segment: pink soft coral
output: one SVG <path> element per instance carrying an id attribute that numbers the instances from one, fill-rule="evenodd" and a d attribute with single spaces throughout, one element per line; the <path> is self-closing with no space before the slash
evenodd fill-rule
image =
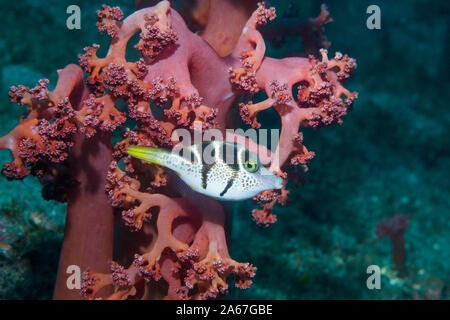
<path id="1" fill-rule="evenodd" d="M 280 141 L 274 153 L 263 158 L 266 149 L 244 138 L 234 137 L 260 153 L 264 164 L 270 166 L 270 170 L 286 178 L 289 165 L 301 165 L 304 169 L 315 154 L 303 146 L 303 137 L 299 130 L 302 125 L 316 128 L 341 122 L 357 95 L 348 91 L 342 84 L 356 68 L 355 60 L 339 53 L 329 60 L 326 49 L 320 50 L 320 57 L 275 59 L 267 57 L 265 43 L 259 27 L 275 19 L 275 9 L 253 1 L 245 1 L 245 10 L 256 8 L 247 20 L 231 26 L 233 43 L 218 35 L 216 41 L 211 37 L 212 27 L 218 20 L 210 19 L 202 35 L 211 45 L 188 29 L 181 16 L 171 8 L 169 1 L 161 1 L 157 5 L 139 10 L 123 20 L 121 9 L 104 6 L 98 13 L 98 29 L 111 37 L 111 44 L 105 57 L 97 57 L 98 45 L 87 47 L 79 57 L 80 66 L 88 75 L 84 85 L 80 67 L 71 65 L 60 71 L 56 89 L 50 92 L 44 79 L 32 90 L 21 86 L 11 88 L 11 101 L 28 106 L 29 112 L 9 134 L 0 138 L 0 148 L 10 150 L 15 160 L 6 165 L 3 174 L 10 178 L 22 179 L 31 172 L 39 176 L 51 174 L 55 176 L 64 166 L 76 183 L 67 195 L 68 202 L 67 223 L 54 298 L 76 298 L 78 294 L 67 289 L 65 269 L 70 265 L 77 265 L 85 270 L 81 292 L 84 298 L 107 297 L 111 299 L 159 298 L 174 299 L 207 299 L 224 295 L 227 291 L 227 277 L 233 273 L 237 287 L 248 288 L 257 269 L 248 263 L 239 263 L 229 257 L 224 230 L 224 211 L 218 202 L 198 194 L 179 184 L 176 177 L 157 166 L 132 159 L 125 154 L 129 145 L 138 145 L 173 148 L 172 132 L 179 127 L 192 130 L 200 122 L 200 129 L 217 128 L 224 132 L 228 113 L 237 97 L 265 91 L 268 98 L 261 102 L 240 103 L 239 108 L 243 121 L 256 128 L 260 126 L 257 117 L 259 112 L 273 107 L 281 117 L 282 127 Z M 276 203 L 287 204 L 286 180 L 281 192 L 269 191 L 255 197 L 263 208 L 253 210 L 253 217 L 259 225 L 266 226 L 277 220 L 271 209 Z M 114 217 L 113 209 L 132 232 L 121 230 L 122 241 L 117 251 L 118 262 L 112 262 Z M 319 17 L 310 21 L 307 29 L 320 35 L 320 43 L 327 47 L 321 26 L 330 21 L 325 7 Z M 143 57 L 132 63 L 125 58 L 128 42 L 139 31 L 140 39 L 134 47 Z M 134 129 L 122 129 L 122 140 L 112 147 L 111 134 L 125 123 L 127 116 L 136 122 Z M 211 18 L 222 5 L 236 11 L 229 1 L 212 1 L 210 5 Z M 127 111 L 118 107 L 118 100 L 126 101 Z M 164 108 L 164 112 L 155 112 L 151 102 L 157 107 Z M 124 170 L 117 164 L 124 161 Z M 292 96 L 293 87 L 299 88 Z"/>

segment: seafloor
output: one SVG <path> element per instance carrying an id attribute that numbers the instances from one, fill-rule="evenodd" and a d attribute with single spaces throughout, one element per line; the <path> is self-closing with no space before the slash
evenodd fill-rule
<path id="1" fill-rule="evenodd" d="M 249 261 L 259 268 L 252 287 L 246 290 L 231 289 L 228 298 L 256 299 L 412 299 L 449 298 L 450 268 L 449 203 L 450 195 L 449 80 L 450 6 L 448 1 L 411 0 L 407 1 L 326 1 L 335 22 L 326 26 L 331 52 L 342 51 L 357 59 L 358 69 L 346 86 L 359 92 L 359 98 L 341 126 L 305 131 L 305 145 L 317 153 L 306 176 L 306 183 L 291 192 L 290 204 L 283 208 L 275 208 L 279 221 L 265 230 L 257 227 L 251 218 L 252 202 L 246 201 L 235 205 L 229 242 L 231 254 L 237 261 Z M 99 35 L 95 26 L 96 18 L 95 12 L 103 1 L 69 1 L 82 8 L 82 30 L 70 32 L 65 26 L 67 2 L 57 0 L 28 0 L 14 1 L 0 0 L 2 28 L 0 43 L 1 90 L 0 95 L 0 135 L 4 135 L 14 127 L 23 110 L 8 101 L 8 90 L 11 85 L 24 84 L 32 87 L 40 78 L 48 78 L 55 84 L 57 69 L 76 61 L 84 46 L 94 43 L 106 44 L 107 37 Z M 0 240 L 10 242 L 12 249 L 0 252 L 0 299 L 50 299 L 56 273 L 64 219 L 65 205 L 41 200 L 39 183 L 33 178 L 12 182 L 0 180 L 0 222 L 7 231 Z M 409 215 L 409 228 L 405 233 L 407 259 L 404 273 L 399 276 L 391 266 L 391 247 L 389 239 L 378 240 L 374 232 L 378 222 L 397 213 Z M 277 7 L 279 16 L 285 15 L 306 17 L 317 15 L 322 1 L 279 1 L 269 1 Z M 273 48 L 269 43 L 267 55 L 281 57 L 298 52 L 302 41 L 294 36 L 285 38 L 281 48 Z M 382 30 L 367 30 L 366 25 L 366 7 L 375 3 L 381 8 Z M 369 290 L 366 285 L 366 267 L 372 264 L 380 265 L 382 273 L 381 290 Z M 126 16 L 133 11 L 132 0 L 108 1 L 108 5 L 120 5 Z M 0 162 L 9 161 L 9 152 L 0 151 Z M 271 115 L 269 110 L 265 122 L 270 123 Z"/>

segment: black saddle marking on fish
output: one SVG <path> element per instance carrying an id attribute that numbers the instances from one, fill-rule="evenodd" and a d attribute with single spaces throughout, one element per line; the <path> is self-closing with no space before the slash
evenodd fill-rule
<path id="1" fill-rule="evenodd" d="M 202 174 L 201 180 L 202 184 L 202 188 L 205 189 L 206 189 L 207 185 L 207 176 L 209 172 L 215 165 L 215 163 L 213 164 L 205 164 L 205 162 L 202 166 L 201 174 Z"/>
<path id="2" fill-rule="evenodd" d="M 207 184 L 207 177 L 210 170 L 214 167 L 216 163 L 215 158 L 215 149 L 212 145 L 212 149 L 211 147 L 211 143 L 213 142 L 203 142 L 200 146 L 199 151 L 201 158 L 202 164 L 202 168 L 201 172 L 202 176 L 202 188 L 206 190 Z M 204 160 L 207 155 L 209 161 L 210 161 L 214 159 L 214 163 L 208 163 Z M 210 146 L 210 152 L 209 154 L 205 154 L 207 146 Z"/>
<path id="3" fill-rule="evenodd" d="M 234 178 L 231 178 L 228 182 L 226 186 L 222 192 L 220 194 L 221 197 L 225 195 L 225 194 L 231 187 L 234 181 Z"/>
<path id="4" fill-rule="evenodd" d="M 238 147 L 238 143 L 224 143 L 222 146 L 221 155 L 223 160 L 225 164 L 229 167 L 235 172 L 239 171 Z"/>
<path id="5" fill-rule="evenodd" d="M 203 142 L 200 146 L 199 152 L 202 158 L 202 162 L 205 163 L 205 158 L 207 158 L 209 160 L 213 160 L 215 157 L 215 147 L 212 143 L 214 142 L 212 141 L 208 142 Z"/>
<path id="6" fill-rule="evenodd" d="M 220 194 L 221 197 L 225 195 L 227 191 L 231 188 L 234 182 L 238 175 L 238 171 L 234 171 L 233 174 L 233 175 L 227 183 L 226 187 L 224 189 Z"/>

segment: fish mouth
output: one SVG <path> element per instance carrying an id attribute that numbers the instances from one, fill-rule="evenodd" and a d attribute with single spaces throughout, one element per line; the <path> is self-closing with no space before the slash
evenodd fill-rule
<path id="1" fill-rule="evenodd" d="M 265 188 L 265 190 L 277 189 L 281 189 L 283 186 L 283 180 L 281 177 L 274 175 L 270 175 L 272 176 L 267 176 L 263 177 L 262 181 L 263 185 Z"/>
<path id="2" fill-rule="evenodd" d="M 264 186 L 268 186 L 266 190 L 275 189 L 281 189 L 283 186 L 283 179 L 277 175 L 276 175 L 268 170 L 267 168 L 263 167 L 262 168 L 260 172 L 262 182 Z"/>
<path id="3" fill-rule="evenodd" d="M 276 177 L 274 185 L 274 189 L 281 189 L 283 186 L 283 179 L 281 177 L 277 176 Z"/>

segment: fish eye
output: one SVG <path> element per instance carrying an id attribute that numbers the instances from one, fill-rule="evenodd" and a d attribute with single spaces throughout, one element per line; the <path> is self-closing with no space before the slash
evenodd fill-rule
<path id="1" fill-rule="evenodd" d="M 245 160 L 244 167 L 248 172 L 253 173 L 257 171 L 258 169 L 258 164 L 254 162 L 251 162 L 247 160 L 246 162 Z"/>

